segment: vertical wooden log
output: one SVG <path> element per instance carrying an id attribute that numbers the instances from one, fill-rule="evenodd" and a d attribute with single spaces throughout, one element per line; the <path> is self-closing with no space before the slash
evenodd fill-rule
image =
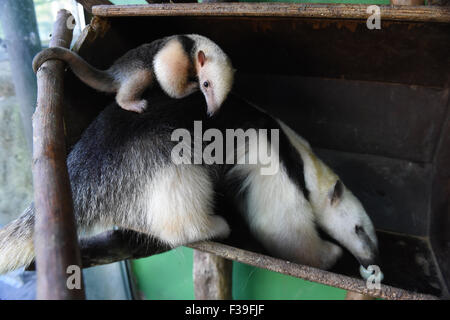
<path id="1" fill-rule="evenodd" d="M 71 192 L 66 162 L 66 151 L 63 118 L 63 82 L 64 64 L 60 61 L 52 60 L 44 63 L 37 72 L 38 94 L 36 111 L 33 117 L 33 166 L 34 200 L 36 217 L 35 222 L 35 243 L 37 278 L 37 299 L 81 299 L 85 297 L 80 270 L 81 262 L 77 239 Z M 50 47 L 60 46 L 68 48 L 71 42 L 73 17 L 67 10 L 60 10 L 53 28 Z M 68 286 L 69 281 L 72 285 L 82 284 L 80 288 Z"/>
<path id="2" fill-rule="evenodd" d="M 216 255 L 197 250 L 194 250 L 194 264 L 193 268 L 194 288 L 195 299 L 200 300 L 228 300 L 232 299 L 232 261 L 223 258 Z"/>
<path id="3" fill-rule="evenodd" d="M 347 291 L 347 293 L 345 299 L 346 300 L 374 300 L 377 298 L 374 298 L 374 297 L 362 294 L 350 291 Z"/>
<path id="4" fill-rule="evenodd" d="M 423 5 L 425 4 L 424 0 L 390 0 L 390 3 L 393 5 L 397 5 L 414 6 Z"/>

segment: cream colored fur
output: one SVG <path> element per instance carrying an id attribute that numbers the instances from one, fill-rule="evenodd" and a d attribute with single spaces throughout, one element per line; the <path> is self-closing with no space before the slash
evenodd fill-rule
<path id="1" fill-rule="evenodd" d="M 156 54 L 153 64 L 155 75 L 163 90 L 170 96 L 174 98 L 183 98 L 198 89 L 198 82 L 188 84 L 189 72 L 193 71 L 192 69 L 190 56 L 186 53 L 178 39 L 174 38 L 173 40 L 168 41 L 166 45 Z"/>

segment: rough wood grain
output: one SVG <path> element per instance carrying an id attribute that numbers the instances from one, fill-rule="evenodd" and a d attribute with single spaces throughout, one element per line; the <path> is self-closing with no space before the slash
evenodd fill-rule
<path id="1" fill-rule="evenodd" d="M 103 5 L 92 7 L 93 15 L 114 17 L 117 16 L 216 16 L 285 17 L 314 18 L 327 19 L 361 19 L 366 20 L 370 14 L 366 13 L 367 5 L 331 4 L 307 4 L 285 3 L 204 3 L 200 4 L 158 4 L 136 5 L 117 5 L 111 6 Z M 414 6 L 385 6 L 380 6 L 382 19 L 385 21 L 407 21 L 430 22 L 441 22 L 450 23 L 450 9 L 446 7 Z"/>
<path id="2" fill-rule="evenodd" d="M 67 268 L 72 265 L 81 266 L 75 223 L 71 193 L 66 163 L 66 150 L 64 134 L 63 113 L 63 63 L 59 61 L 47 61 L 39 69 L 37 73 L 38 89 L 37 107 L 33 119 L 33 167 L 34 201 L 36 211 L 35 230 L 35 246 L 37 269 L 37 299 L 81 299 L 85 297 L 83 286 L 79 289 L 70 290 L 67 286 L 68 273 Z M 59 10 L 53 29 L 50 47 L 60 46 L 68 48 L 72 38 L 72 30 L 67 28 L 67 21 L 72 17 L 69 11 Z"/>
<path id="3" fill-rule="evenodd" d="M 345 300 L 375 300 L 375 298 L 367 295 L 359 294 L 361 293 L 356 293 L 351 291 L 347 291 L 346 295 Z"/>
<path id="4" fill-rule="evenodd" d="M 197 250 L 194 250 L 194 257 L 193 274 L 195 299 L 200 300 L 230 300 L 232 297 L 232 262 L 216 255 Z"/>
<path id="5" fill-rule="evenodd" d="M 390 0 L 390 3 L 393 5 L 400 5 L 415 6 L 424 5 L 424 0 Z"/>
<path id="6" fill-rule="evenodd" d="M 75 0 L 83 6 L 85 10 L 86 10 L 90 13 L 92 13 L 92 7 L 98 5 L 113 5 L 113 3 L 107 0 Z"/>
<path id="7" fill-rule="evenodd" d="M 320 283 L 366 295 L 387 299 L 402 300 L 422 300 L 437 299 L 434 296 L 412 292 L 381 284 L 380 290 L 374 289 L 368 289 L 364 281 L 346 276 L 329 272 L 311 267 L 297 264 L 267 256 L 229 246 L 224 244 L 207 241 L 187 245 L 195 250 L 201 250 L 205 252 L 212 253 L 227 259 L 236 261 L 257 267 L 277 272 L 309 281 Z"/>
<path id="8" fill-rule="evenodd" d="M 385 299 L 422 300 L 437 299 L 436 296 L 414 292 L 382 284 L 380 290 L 369 290 L 363 280 L 348 276 L 286 261 L 250 251 L 211 241 L 193 243 L 188 247 L 221 257 L 228 260 L 232 260 L 279 273 L 351 291 L 358 294 L 362 294 Z M 88 267 L 116 262 L 126 259 L 135 259 L 149 256 L 170 250 L 170 248 L 160 246 L 157 241 L 145 235 L 136 233 L 132 231 L 116 230 L 103 233 L 88 239 L 81 239 L 80 244 L 83 260 L 83 267 Z M 33 270 L 35 266 L 31 265 L 29 270 Z"/>

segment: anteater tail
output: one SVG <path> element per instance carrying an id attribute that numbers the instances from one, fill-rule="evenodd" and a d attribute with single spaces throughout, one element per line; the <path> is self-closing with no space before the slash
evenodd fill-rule
<path id="1" fill-rule="evenodd" d="M 0 229 L 0 275 L 30 264 L 34 258 L 34 247 L 33 243 L 34 223 L 34 208 L 31 204 L 20 217 Z"/>
<path id="2" fill-rule="evenodd" d="M 117 84 L 112 74 L 106 70 L 100 70 L 92 66 L 77 54 L 74 52 L 65 48 L 59 47 L 53 47 L 42 50 L 34 57 L 32 65 L 35 73 L 45 61 L 53 59 L 60 60 L 66 62 L 77 77 L 86 84 L 95 89 L 104 92 L 108 92 L 112 93 L 117 91 Z"/>

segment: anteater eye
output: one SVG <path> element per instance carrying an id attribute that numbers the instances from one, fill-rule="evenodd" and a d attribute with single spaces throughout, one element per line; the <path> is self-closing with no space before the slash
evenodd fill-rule
<path id="1" fill-rule="evenodd" d="M 356 225 L 355 228 L 355 233 L 359 234 L 364 232 L 364 228 L 362 226 L 358 225 Z"/>
<path id="2" fill-rule="evenodd" d="M 209 82 L 207 81 L 206 80 L 203 84 L 203 85 L 205 88 L 209 87 Z"/>

